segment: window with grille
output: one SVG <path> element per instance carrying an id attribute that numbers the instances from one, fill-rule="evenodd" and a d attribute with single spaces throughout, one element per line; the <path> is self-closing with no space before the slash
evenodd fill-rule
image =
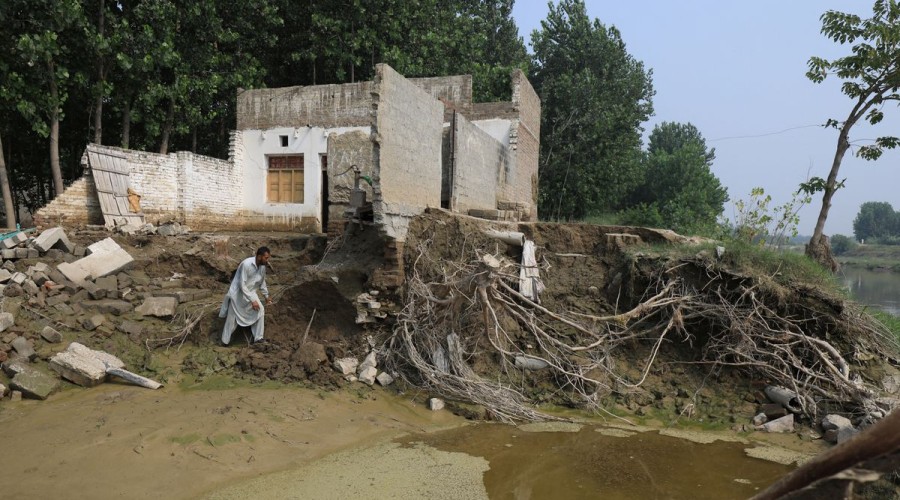
<path id="1" fill-rule="evenodd" d="M 267 201 L 271 203 L 304 203 L 304 178 L 303 155 L 285 155 L 281 156 L 268 156 L 267 185 Z"/>

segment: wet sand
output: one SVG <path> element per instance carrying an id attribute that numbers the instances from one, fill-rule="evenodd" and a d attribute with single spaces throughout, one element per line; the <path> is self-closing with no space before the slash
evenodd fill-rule
<path id="1" fill-rule="evenodd" d="M 211 490 L 303 464 L 350 448 L 365 447 L 409 432 L 426 433 L 463 424 L 463 420 L 446 412 L 433 412 L 377 389 L 361 398 L 350 392 L 324 392 L 294 388 L 269 389 L 250 387 L 221 390 L 185 390 L 172 386 L 154 392 L 131 386 L 107 383 L 91 389 L 72 388 L 50 397 L 47 401 L 3 402 L 0 408 L 0 495 L 4 498 L 196 498 Z"/>

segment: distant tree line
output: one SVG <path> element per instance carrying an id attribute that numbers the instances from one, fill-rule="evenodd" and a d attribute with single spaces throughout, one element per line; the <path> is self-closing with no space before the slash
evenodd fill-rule
<path id="1" fill-rule="evenodd" d="M 584 0 L 559 0 L 532 36 L 534 55 L 528 53 L 511 14 L 514 0 L 328 0 L 193 0 L 5 0 L 0 3 L 0 179 L 8 214 L 43 206 L 81 174 L 80 157 L 88 142 L 161 152 L 185 150 L 217 157 L 227 156 L 228 132 L 234 126 L 236 89 L 353 82 L 372 79 L 376 63 L 385 62 L 409 77 L 472 74 L 477 101 L 510 100 L 509 75 L 515 67 L 528 72 L 543 104 L 539 210 L 543 218 L 569 221 L 603 213 L 628 223 L 656 225 L 689 232 L 709 230 L 722 210 L 728 194 L 709 169 L 715 157 L 694 125 L 664 122 L 651 131 L 648 149 L 642 149 L 642 126 L 652 114 L 652 72 L 628 53 L 619 30 L 587 17 Z"/>
<path id="2" fill-rule="evenodd" d="M 900 245 L 900 212 L 895 211 L 889 202 L 866 202 L 861 205 L 858 213 L 853 222 L 854 236 L 858 242 Z"/>

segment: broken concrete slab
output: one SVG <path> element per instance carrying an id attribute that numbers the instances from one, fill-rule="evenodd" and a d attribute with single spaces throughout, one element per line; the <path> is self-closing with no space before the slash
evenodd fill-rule
<path id="1" fill-rule="evenodd" d="M 106 368 L 104 364 L 96 358 L 92 356 L 88 356 L 67 350 L 56 354 L 50 359 L 49 364 L 50 368 L 64 378 L 78 385 L 85 387 L 91 387 L 101 384 L 106 378 Z"/>
<path id="2" fill-rule="evenodd" d="M 49 326 L 45 326 L 42 330 L 40 334 L 45 341 L 49 343 L 58 343 L 62 341 L 62 335 L 56 330 Z"/>
<path id="3" fill-rule="evenodd" d="M 29 255 L 28 250 L 27 248 L 22 248 L 20 247 L 15 249 L 15 258 L 18 259 L 27 259 Z"/>
<path id="4" fill-rule="evenodd" d="M 117 328 L 120 331 L 126 334 L 130 337 L 140 337 L 143 331 L 143 324 L 137 321 L 130 320 L 126 320 L 119 324 Z"/>
<path id="5" fill-rule="evenodd" d="M 56 295 L 52 295 L 46 299 L 46 304 L 51 307 L 67 302 L 71 296 L 67 293 L 63 292 Z"/>
<path id="6" fill-rule="evenodd" d="M 17 284 L 22 285 L 28 277 L 23 273 L 20 272 L 16 272 L 11 276 L 10 281 Z"/>
<path id="7" fill-rule="evenodd" d="M 358 359 L 350 357 L 344 358 L 336 359 L 333 364 L 334 369 L 343 375 L 350 375 L 355 373 L 359 365 Z"/>
<path id="8" fill-rule="evenodd" d="M 45 253 L 56 245 L 60 238 L 67 238 L 64 230 L 60 226 L 42 231 L 32 242 L 32 246 L 42 253 Z"/>
<path id="9" fill-rule="evenodd" d="M 0 251 L 0 255 L 3 259 L 8 261 L 12 259 L 17 259 L 15 249 L 11 249 L 5 248 L 1 250 Z"/>
<path id="10" fill-rule="evenodd" d="M 3 295 L 7 297 L 18 297 L 24 294 L 24 290 L 22 289 L 21 285 L 15 283 L 11 283 L 4 288 L 3 289 Z"/>
<path id="11" fill-rule="evenodd" d="M 40 290 L 39 286 L 30 279 L 26 279 L 22 284 L 23 289 L 27 295 L 33 297 L 38 295 Z"/>
<path id="12" fill-rule="evenodd" d="M 32 345 L 28 341 L 25 337 L 19 336 L 11 342 L 11 345 L 21 358 L 30 360 L 34 358 L 36 354 Z"/>
<path id="13" fill-rule="evenodd" d="M 101 314 L 96 314 L 87 318 L 82 321 L 82 327 L 87 330 L 91 331 L 95 330 L 105 322 L 105 316 Z"/>
<path id="14" fill-rule="evenodd" d="M 111 238 L 107 238 L 88 247 L 90 254 L 72 263 L 63 263 L 56 267 L 69 280 L 80 285 L 89 279 L 94 279 L 117 273 L 131 265 L 134 260 L 128 252 L 123 249 Z"/>
<path id="15" fill-rule="evenodd" d="M 789 414 L 785 416 L 766 423 L 759 427 L 762 430 L 772 433 L 784 433 L 793 432 L 794 428 L 794 414 Z"/>
<path id="16" fill-rule="evenodd" d="M 5 374 L 10 377 L 13 377 L 17 374 L 26 372 L 35 368 L 26 360 L 21 358 L 16 358 L 14 359 L 10 359 L 4 362 L 0 366 Z"/>
<path id="17" fill-rule="evenodd" d="M 369 385 L 374 385 L 376 379 L 377 373 L 377 369 L 371 366 L 367 366 L 359 370 L 358 375 L 358 380 Z"/>
<path id="18" fill-rule="evenodd" d="M 429 409 L 433 411 L 438 411 L 444 409 L 445 405 L 444 401 L 438 398 L 430 398 L 428 402 Z"/>
<path id="19" fill-rule="evenodd" d="M 13 377 L 10 385 L 14 389 L 19 391 L 25 396 L 43 400 L 47 398 L 50 394 L 58 388 L 59 382 L 56 378 L 49 375 L 36 369 L 32 369 L 17 374 Z"/>
<path id="20" fill-rule="evenodd" d="M 85 356 L 93 357 L 98 359 L 106 365 L 115 368 L 124 368 L 125 365 L 123 361 L 117 357 L 104 351 L 94 350 L 77 342 L 72 342 L 65 350 Z"/>
<path id="21" fill-rule="evenodd" d="M 15 324 L 15 318 L 12 313 L 6 312 L 2 312 L 4 313 L 0 313 L 0 332 L 4 331 Z"/>
<path id="22" fill-rule="evenodd" d="M 163 318 L 170 318 L 174 316 L 177 308 L 177 300 L 173 297 L 149 297 L 134 311 L 143 316 L 153 316 Z"/>
<path id="23" fill-rule="evenodd" d="M 366 357 L 360 364 L 358 368 L 358 372 L 362 372 L 364 370 L 368 368 L 377 368 L 377 357 L 375 351 L 371 351 Z"/>
<path id="24" fill-rule="evenodd" d="M 4 269 L 0 268 L 0 283 L 4 283 L 8 282 L 11 278 L 12 277 L 12 273 L 6 269 Z"/>

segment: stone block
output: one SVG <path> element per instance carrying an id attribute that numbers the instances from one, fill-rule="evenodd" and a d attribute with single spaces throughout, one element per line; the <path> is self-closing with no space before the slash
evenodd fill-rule
<path id="1" fill-rule="evenodd" d="M 29 257 L 29 252 L 27 248 L 16 248 L 15 251 L 15 258 L 18 259 L 25 259 Z"/>
<path id="2" fill-rule="evenodd" d="M 11 278 L 12 277 L 12 273 L 6 269 L 4 269 L 0 268 L 0 283 L 4 283 L 8 282 Z"/>
<path id="3" fill-rule="evenodd" d="M 6 312 L 2 312 L 4 313 L 0 313 L 0 332 L 4 331 L 15 324 L 15 318 L 12 313 Z"/>
<path id="4" fill-rule="evenodd" d="M 184 285 L 181 279 L 170 279 L 161 282 L 159 286 L 163 289 L 173 289 L 180 288 Z"/>
<path id="5" fill-rule="evenodd" d="M 833 414 L 829 414 L 824 417 L 821 422 L 822 429 L 826 431 L 830 430 L 835 429 L 835 430 L 848 427 L 853 427 L 852 422 L 847 418 L 840 415 Z"/>
<path id="6" fill-rule="evenodd" d="M 71 253 L 76 257 L 80 258 L 85 256 L 86 254 L 86 248 L 82 246 L 78 245 L 74 245 L 73 249 Z"/>
<path id="7" fill-rule="evenodd" d="M 370 368 L 377 368 L 377 357 L 375 351 L 371 351 L 366 357 L 360 364 L 358 368 L 358 373 L 365 369 Z"/>
<path id="8" fill-rule="evenodd" d="M 1 250 L 0 251 L 0 258 L 1 256 L 4 260 L 8 260 L 17 259 L 15 249 L 5 248 Z M 4 240 L 2 241 L 6 241 L 8 240 Z"/>
<path id="9" fill-rule="evenodd" d="M 177 300 L 173 297 L 149 297 L 134 311 L 143 316 L 151 316 L 163 318 L 170 318 L 174 316 L 177 308 Z"/>
<path id="10" fill-rule="evenodd" d="M 42 329 L 40 336 L 47 342 L 50 343 L 58 343 L 62 341 L 62 335 L 56 330 L 49 326 L 47 326 Z"/>
<path id="11" fill-rule="evenodd" d="M 15 248 L 19 243 L 15 238 L 7 238 L 1 241 L 0 240 L 0 244 L 1 246 L 2 244 L 3 250 L 10 250 Z"/>
<path id="12" fill-rule="evenodd" d="M 6 260 L 0 267 L 9 271 L 12 273 L 17 272 L 16 268 L 15 263 L 10 260 Z"/>
<path id="13" fill-rule="evenodd" d="M 376 379 L 377 373 L 377 368 L 369 366 L 364 368 L 360 369 L 358 373 L 358 380 L 369 385 L 374 385 Z"/>
<path id="14" fill-rule="evenodd" d="M 752 420 L 752 424 L 755 426 L 760 426 L 764 424 L 768 421 L 768 419 L 765 414 L 766 413 L 760 413 L 755 416 L 754 416 Z"/>
<path id="15" fill-rule="evenodd" d="M 21 285 L 24 283 L 27 278 L 25 274 L 20 272 L 16 272 L 11 276 L 10 281 L 11 282 Z"/>
<path id="16" fill-rule="evenodd" d="M 39 262 L 29 267 L 29 276 L 36 272 L 45 273 L 49 272 L 50 266 L 43 262 Z"/>
<path id="17" fill-rule="evenodd" d="M 36 352 L 34 351 L 33 347 L 25 337 L 19 336 L 11 342 L 11 345 L 21 358 L 32 360 L 36 356 Z"/>
<path id="18" fill-rule="evenodd" d="M 27 295 L 33 297 L 39 295 L 40 289 L 36 283 L 30 279 L 26 279 L 22 284 L 23 289 Z"/>
<path id="19" fill-rule="evenodd" d="M 116 292 L 118 289 L 118 278 L 114 275 L 97 278 L 93 283 L 98 287 L 104 290 L 109 294 L 111 292 Z"/>
<path id="20" fill-rule="evenodd" d="M 99 287 L 93 282 L 89 281 L 84 281 L 82 284 L 83 291 L 84 289 L 92 299 L 97 300 L 102 299 L 106 297 L 106 290 Z"/>
<path id="21" fill-rule="evenodd" d="M 78 385 L 85 387 L 91 387 L 101 384 L 106 378 L 106 367 L 98 358 L 67 350 L 56 354 L 50 359 L 49 364 L 50 368 L 64 378 Z"/>
<path id="22" fill-rule="evenodd" d="M 380 372 L 376 377 L 377 382 L 381 385 L 384 386 L 390 385 L 395 380 L 392 376 L 386 372 Z"/>
<path id="23" fill-rule="evenodd" d="M 56 295 L 52 295 L 46 299 L 46 304 L 52 307 L 61 304 L 66 303 L 70 297 L 68 293 L 63 292 Z"/>
<path id="24" fill-rule="evenodd" d="M 767 432 L 774 433 L 786 433 L 793 432 L 794 428 L 794 418 L 793 414 L 788 414 L 788 415 L 768 422 L 762 425 L 761 429 Z"/>
<path id="25" fill-rule="evenodd" d="M 122 332 L 133 338 L 139 338 L 143 332 L 143 324 L 137 321 L 127 320 L 118 325 L 117 329 Z"/>
<path id="26" fill-rule="evenodd" d="M 10 385 L 14 389 L 20 391 L 24 396 L 43 400 L 47 398 L 50 394 L 58 388 L 59 382 L 56 378 L 35 369 L 33 369 L 17 374 L 13 377 Z"/>
<path id="27" fill-rule="evenodd" d="M 24 232 L 18 232 L 12 237 L 19 243 L 25 243 L 29 240 L 29 236 Z"/>
<path id="28" fill-rule="evenodd" d="M 31 259 L 36 259 L 40 257 L 40 253 L 37 249 L 29 248 L 30 249 L 26 249 L 26 258 Z"/>
<path id="29" fill-rule="evenodd" d="M 64 283 L 67 279 L 64 274 L 54 267 L 50 267 L 46 274 L 47 274 L 50 280 L 58 284 Z"/>
<path id="30" fill-rule="evenodd" d="M 3 289 L 3 295 L 7 297 L 18 297 L 23 295 L 24 291 L 21 285 L 12 282 Z"/>
<path id="31" fill-rule="evenodd" d="M 105 322 L 105 317 L 101 314 L 95 314 L 87 318 L 82 321 L 82 327 L 89 331 L 94 331 Z"/>
<path id="32" fill-rule="evenodd" d="M 32 365 L 27 360 L 20 358 L 16 358 L 12 359 L 9 359 L 1 364 L 2 371 L 9 377 L 13 377 L 18 374 L 26 372 L 34 369 Z"/>
<path id="33" fill-rule="evenodd" d="M 334 369 L 343 375 L 347 375 L 354 374 L 359 366 L 359 361 L 355 358 L 350 357 L 344 358 L 336 359 L 333 364 Z"/>
<path id="34" fill-rule="evenodd" d="M 64 280 L 70 281 L 80 285 L 86 282 L 86 280 L 90 277 L 90 273 L 85 269 L 78 265 L 77 266 L 77 261 L 74 263 L 60 263 L 57 267 L 58 271 L 64 276 Z"/>
<path id="35" fill-rule="evenodd" d="M 444 409 L 446 403 L 442 399 L 436 398 L 430 398 L 428 402 L 429 409 L 432 411 L 438 411 Z"/>
<path id="36" fill-rule="evenodd" d="M 781 404 L 775 403 L 767 403 L 760 406 L 760 411 L 766 415 L 769 420 L 777 419 L 787 415 L 787 411 Z"/>

